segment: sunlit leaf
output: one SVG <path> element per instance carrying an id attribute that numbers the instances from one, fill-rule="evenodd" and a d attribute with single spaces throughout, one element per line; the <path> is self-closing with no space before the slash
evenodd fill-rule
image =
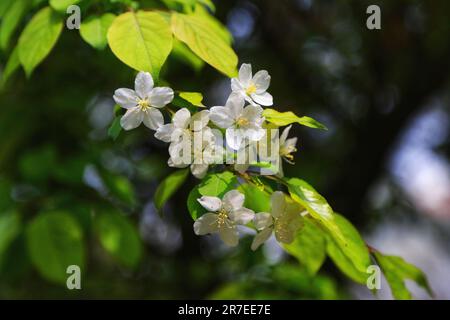
<path id="1" fill-rule="evenodd" d="M 252 184 L 246 183 L 239 185 L 238 190 L 242 192 L 245 196 L 245 200 L 244 207 L 251 209 L 255 212 L 271 212 L 270 194 L 264 191 L 260 188 Z"/>
<path id="2" fill-rule="evenodd" d="M 50 0 L 49 3 L 52 8 L 58 11 L 61 11 L 66 12 L 67 8 L 72 5 L 79 3 L 82 0 Z"/>
<path id="3" fill-rule="evenodd" d="M 99 50 L 101 50 L 105 48 L 107 44 L 107 33 L 110 26 L 115 18 L 115 14 L 107 13 L 100 16 L 92 16 L 87 19 L 81 23 L 80 30 L 80 34 L 83 39 L 93 47 Z"/>
<path id="4" fill-rule="evenodd" d="M 202 195 L 198 192 L 198 186 L 197 184 L 190 192 L 187 199 L 187 207 L 190 214 L 193 220 L 195 220 L 206 212 L 206 211 L 200 204 L 197 200 L 197 199 L 201 198 Z"/>
<path id="5" fill-rule="evenodd" d="M 5 67 L 3 71 L 1 80 L 0 81 L 0 87 L 3 87 L 11 76 L 20 66 L 20 62 L 18 53 L 18 49 L 19 48 L 15 47 L 11 54 Z"/>
<path id="6" fill-rule="evenodd" d="M 305 181 L 297 178 L 284 178 L 288 186 L 289 192 L 294 201 L 295 201 L 302 205 L 309 213 L 312 217 L 318 221 L 337 239 L 342 243 L 345 244 L 345 240 L 335 220 L 332 208 L 324 198 L 313 188 Z"/>
<path id="7" fill-rule="evenodd" d="M 181 170 L 177 170 L 162 181 L 155 192 L 154 199 L 154 203 L 157 209 L 161 209 L 167 201 L 180 187 L 185 181 L 189 173 L 189 169 L 183 169 Z"/>
<path id="8" fill-rule="evenodd" d="M 212 173 L 207 175 L 200 183 L 198 187 L 198 191 L 201 195 L 208 196 L 212 196 L 221 197 L 227 192 L 235 188 L 237 184 L 237 179 L 235 175 L 228 171 L 220 173 Z"/>
<path id="9" fill-rule="evenodd" d="M 55 13 L 49 6 L 40 10 L 30 21 L 23 31 L 19 39 L 19 58 L 26 72 L 29 77 L 35 68 L 50 52 L 56 43 L 63 27 L 62 18 Z"/>
<path id="10" fill-rule="evenodd" d="M 199 107 L 205 107 L 202 102 L 203 100 L 203 96 L 201 93 L 197 92 L 179 92 L 179 96 L 185 100 L 189 102 L 193 105 Z"/>
<path id="11" fill-rule="evenodd" d="M 27 246 L 32 262 L 35 267 L 43 277 L 50 281 L 62 284 L 66 283 L 67 275 L 66 271 L 68 266 L 73 265 L 78 265 L 83 271 L 85 259 L 85 255 L 82 230 L 77 221 L 69 213 L 62 211 L 55 211 L 40 214 L 27 226 Z"/>
<path id="12" fill-rule="evenodd" d="M 142 252 L 142 246 L 139 235 L 135 227 L 126 217 L 119 213 L 113 211 L 111 212 L 103 212 L 98 215 L 95 221 L 97 231 L 100 242 L 105 250 L 122 265 L 128 268 L 135 268 L 141 260 Z"/>
<path id="13" fill-rule="evenodd" d="M 374 255 L 384 274 L 388 283 L 389 283 L 393 296 L 397 299 L 411 299 L 412 297 L 405 284 L 405 280 L 412 280 L 425 289 L 431 296 L 432 293 L 426 278 L 422 271 L 413 265 L 407 262 L 400 257 L 394 256 L 384 255 L 379 252 L 375 252 Z"/>
<path id="14" fill-rule="evenodd" d="M 299 117 L 294 113 L 290 111 L 284 112 L 279 112 L 273 109 L 268 108 L 263 111 L 263 115 L 267 121 L 274 124 L 278 126 L 285 126 L 294 123 L 298 123 L 307 127 L 320 129 L 327 130 L 325 126 L 317 121 L 307 116 Z"/>
<path id="15" fill-rule="evenodd" d="M 175 13 L 172 14 L 172 29 L 175 36 L 181 41 L 187 44 L 190 49 L 206 62 L 229 77 L 233 77 L 238 73 L 236 68 L 238 60 L 236 54 L 230 46 L 211 26 L 207 19 L 199 15 L 190 15 Z"/>
<path id="16" fill-rule="evenodd" d="M 16 0 L 10 1 L 6 0 L 1 0 L 1 2 L 5 2 L 4 16 L 0 24 L 0 48 L 5 49 L 8 47 L 11 37 L 18 26 L 22 18 L 26 12 L 30 4 L 30 0 Z"/>
<path id="17" fill-rule="evenodd" d="M 296 258 L 302 266 L 304 266 L 309 273 L 313 275 L 320 269 L 326 257 L 325 244 L 325 236 L 320 228 L 318 227 L 312 222 L 307 219 L 304 219 L 304 225 L 299 231 L 294 241 L 289 244 L 283 244 L 282 246 L 288 253 Z"/>
<path id="18" fill-rule="evenodd" d="M 174 39 L 172 53 L 174 57 L 188 65 L 194 70 L 196 71 L 200 71 L 203 67 L 205 63 L 202 59 L 201 59 L 194 53 L 183 43 L 179 41 L 176 39 Z"/>
<path id="19" fill-rule="evenodd" d="M 160 70 L 169 54 L 172 49 L 172 33 L 169 25 L 163 17 L 158 12 L 149 12 L 140 11 L 136 12 L 129 12 L 122 14 L 115 19 L 109 29 L 107 36 L 109 46 L 115 55 L 123 62 L 129 66 L 139 71 L 148 71 L 156 78 L 158 78 Z"/>

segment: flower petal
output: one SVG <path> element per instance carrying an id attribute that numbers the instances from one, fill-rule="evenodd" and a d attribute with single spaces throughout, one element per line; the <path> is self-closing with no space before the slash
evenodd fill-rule
<path id="1" fill-rule="evenodd" d="M 254 76 L 252 80 L 256 87 L 257 88 L 256 93 L 260 94 L 266 91 L 270 85 L 270 82 L 271 78 L 267 71 L 265 70 L 259 70 Z"/>
<path id="2" fill-rule="evenodd" d="M 298 138 L 296 137 L 292 137 L 294 138 L 287 139 L 284 144 L 284 147 L 289 148 L 295 147 L 297 143 Z"/>
<path id="3" fill-rule="evenodd" d="M 271 234 L 272 234 L 273 228 L 271 227 L 264 229 L 260 232 L 256 234 L 251 245 L 251 249 L 254 251 L 258 249 L 260 245 L 261 245 L 270 238 Z"/>
<path id="4" fill-rule="evenodd" d="M 171 142 L 172 132 L 173 134 L 174 129 L 174 125 L 171 123 L 163 125 L 157 129 L 154 136 L 158 139 L 164 142 Z"/>
<path id="5" fill-rule="evenodd" d="M 272 95 L 267 92 L 263 92 L 265 93 L 255 93 L 251 94 L 252 99 L 258 104 L 265 106 L 269 106 L 273 105 L 273 99 Z"/>
<path id="6" fill-rule="evenodd" d="M 222 202 L 220 198 L 216 197 L 208 196 L 203 196 L 200 198 L 196 200 L 207 210 L 214 212 L 216 212 L 220 210 L 222 206 Z"/>
<path id="7" fill-rule="evenodd" d="M 254 105 L 249 105 L 244 108 L 242 112 L 242 117 L 246 118 L 248 121 L 253 122 L 259 122 L 259 121 L 262 117 L 263 109 L 261 106 L 252 104 Z"/>
<path id="8" fill-rule="evenodd" d="M 162 114 L 158 109 L 150 107 L 145 111 L 147 112 L 143 112 L 144 116 L 143 119 L 144 125 L 153 130 L 156 130 L 164 124 L 164 119 Z"/>
<path id="9" fill-rule="evenodd" d="M 194 223 L 194 233 L 197 235 L 204 235 L 217 232 L 218 231 L 217 222 L 217 214 L 211 213 L 207 213 L 198 218 Z"/>
<path id="10" fill-rule="evenodd" d="M 233 127 L 226 130 L 226 142 L 229 147 L 234 150 L 238 150 L 242 148 L 244 146 L 245 138 L 245 130 L 233 128 Z"/>
<path id="11" fill-rule="evenodd" d="M 237 224 L 245 225 L 251 221 L 252 221 L 255 215 L 255 213 L 251 210 L 247 208 L 240 208 L 240 209 L 233 211 L 229 213 L 229 218 Z"/>
<path id="12" fill-rule="evenodd" d="M 255 228 L 258 230 L 262 230 L 266 228 L 271 226 L 273 223 L 273 219 L 271 214 L 270 213 L 262 212 L 261 213 L 255 214 L 254 221 Z"/>
<path id="13" fill-rule="evenodd" d="M 172 89 L 167 87 L 156 87 L 151 90 L 149 97 L 149 101 L 150 105 L 157 108 L 161 108 L 168 104 L 172 101 L 174 97 L 174 93 Z"/>
<path id="14" fill-rule="evenodd" d="M 135 79 L 135 90 L 137 94 L 140 98 L 145 99 L 149 96 L 154 85 L 154 82 L 152 77 L 150 73 L 140 71 L 137 75 Z"/>
<path id="15" fill-rule="evenodd" d="M 237 78 L 232 78 L 231 81 L 231 88 L 233 92 L 238 92 L 244 94 L 245 94 L 245 90 L 242 85 Z"/>
<path id="16" fill-rule="evenodd" d="M 234 120 L 228 107 L 216 106 L 210 109 L 210 113 L 209 117 L 212 122 L 216 125 L 221 128 L 227 129 L 227 128 L 231 127 L 234 122 Z"/>
<path id="17" fill-rule="evenodd" d="M 205 127 L 206 127 L 210 119 L 209 114 L 209 110 L 203 110 L 201 111 L 196 113 L 191 117 L 190 122 L 190 129 L 193 131 L 199 131 Z"/>
<path id="18" fill-rule="evenodd" d="M 125 88 L 116 89 L 113 97 L 116 103 L 120 105 L 122 107 L 126 109 L 129 109 L 137 106 L 137 103 L 138 97 L 135 91 L 130 89 Z"/>
<path id="19" fill-rule="evenodd" d="M 280 146 L 284 145 L 285 142 L 289 134 L 290 128 L 291 130 L 292 125 L 289 125 L 289 126 L 285 128 L 280 136 L 279 140 L 279 144 Z"/>
<path id="20" fill-rule="evenodd" d="M 181 168 L 185 168 L 190 165 L 188 164 L 186 164 L 179 161 L 178 162 L 171 158 L 173 157 L 170 157 L 167 162 L 167 163 L 169 167 Z"/>
<path id="21" fill-rule="evenodd" d="M 135 108 L 128 109 L 124 115 L 122 117 L 120 121 L 121 126 L 126 130 L 130 130 L 135 128 L 139 126 L 142 123 L 144 116 L 143 112 L 141 111 L 139 107 L 133 107 Z"/>
<path id="22" fill-rule="evenodd" d="M 248 169 L 250 165 L 248 163 L 240 164 L 236 163 L 235 165 L 234 163 L 234 170 L 235 170 L 242 174 L 243 173 L 245 173 Z"/>
<path id="23" fill-rule="evenodd" d="M 172 119 L 172 122 L 176 128 L 185 129 L 188 127 L 191 117 L 190 111 L 186 108 L 182 108 L 175 113 Z"/>
<path id="24" fill-rule="evenodd" d="M 244 109 L 245 101 L 244 97 L 240 94 L 235 93 L 231 93 L 225 105 L 225 107 L 229 108 L 229 113 L 231 117 L 235 120 L 239 118 L 242 114 Z"/>
<path id="25" fill-rule="evenodd" d="M 285 211 L 286 207 L 286 202 L 284 193 L 280 191 L 275 191 L 271 196 L 272 215 L 275 219 L 276 218 L 280 217 Z"/>
<path id="26" fill-rule="evenodd" d="M 190 168 L 192 173 L 196 178 L 201 179 L 205 176 L 208 170 L 209 165 L 207 164 L 192 164 Z"/>
<path id="27" fill-rule="evenodd" d="M 245 196 L 237 190 L 231 190 L 225 194 L 222 201 L 223 201 L 223 205 L 224 209 L 228 212 L 232 212 L 242 208 L 243 204 L 244 204 Z"/>
<path id="28" fill-rule="evenodd" d="M 239 238 L 238 231 L 235 225 L 230 226 L 224 227 L 219 229 L 219 235 L 223 242 L 229 246 L 233 246 L 232 247 L 237 245 L 239 241 Z"/>
<path id="29" fill-rule="evenodd" d="M 251 64 L 244 64 L 246 63 L 242 64 L 239 70 L 239 80 L 244 87 L 247 87 L 250 82 L 252 79 L 252 69 Z"/>

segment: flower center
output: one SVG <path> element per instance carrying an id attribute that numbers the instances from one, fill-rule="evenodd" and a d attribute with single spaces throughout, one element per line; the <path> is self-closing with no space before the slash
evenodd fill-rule
<path id="1" fill-rule="evenodd" d="M 256 88 L 255 84 L 251 83 L 246 89 L 246 94 L 249 95 L 250 95 L 256 92 L 257 88 Z"/>
<path id="2" fill-rule="evenodd" d="M 218 213 L 217 221 L 218 227 L 219 228 L 223 227 L 226 223 L 228 218 L 228 213 L 223 209 L 221 209 Z"/>
<path id="3" fill-rule="evenodd" d="M 236 123 L 238 127 L 247 126 L 249 124 L 249 120 L 247 118 L 241 117 L 236 121 Z"/>
<path id="4" fill-rule="evenodd" d="M 147 111 L 147 110 L 150 106 L 149 100 L 147 99 L 139 99 L 137 104 L 138 106 L 141 110 L 142 111 Z"/>

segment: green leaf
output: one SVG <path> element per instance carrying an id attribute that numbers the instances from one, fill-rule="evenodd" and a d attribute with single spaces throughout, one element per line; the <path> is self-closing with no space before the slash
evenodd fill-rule
<path id="1" fill-rule="evenodd" d="M 107 44 L 107 33 L 109 28 L 114 20 L 116 16 L 111 13 L 107 13 L 100 16 L 92 16 L 87 19 L 81 23 L 80 30 L 80 34 L 83 39 L 89 44 L 93 47 L 99 50 L 103 50 Z"/>
<path id="2" fill-rule="evenodd" d="M 23 31 L 19 39 L 19 58 L 26 72 L 29 77 L 35 68 L 50 52 L 56 43 L 62 30 L 63 25 L 61 17 L 56 14 L 49 6 L 40 10 L 30 21 Z"/>
<path id="3" fill-rule="evenodd" d="M 67 8 L 72 5 L 79 3 L 82 0 L 50 0 L 49 3 L 51 7 L 57 11 L 66 12 Z"/>
<path id="4" fill-rule="evenodd" d="M 203 100 L 203 96 L 201 93 L 197 92 L 179 92 L 179 96 L 183 99 L 187 101 L 193 105 L 199 107 L 205 107 L 202 102 Z"/>
<path id="5" fill-rule="evenodd" d="M 244 183 L 239 186 L 238 189 L 240 191 L 245 195 L 245 201 L 244 206 L 256 212 L 271 212 L 271 208 L 270 195 L 261 189 L 256 186 L 252 184 Z"/>
<path id="6" fill-rule="evenodd" d="M 16 212 L 4 212 L 0 214 L 0 267 L 3 263 L 3 258 L 4 254 L 12 242 L 18 235 L 20 231 L 21 226 L 20 215 Z"/>
<path id="7" fill-rule="evenodd" d="M 62 211 L 56 211 L 39 214 L 28 226 L 26 232 L 27 238 L 27 245 L 31 260 L 33 264 L 42 276 L 48 280 L 56 283 L 65 284 L 67 277 L 66 271 L 68 266 L 73 265 L 78 265 L 83 271 L 85 258 L 82 229 L 77 222 L 69 213 Z"/>
<path id="8" fill-rule="evenodd" d="M 236 76 L 238 59 L 234 51 L 211 24 L 209 20 L 199 15 L 188 15 L 176 13 L 173 13 L 172 18 L 172 29 L 176 38 L 187 44 L 190 49 L 206 62 L 221 72 L 230 77 Z"/>
<path id="9" fill-rule="evenodd" d="M 327 239 L 327 252 L 331 258 L 341 271 L 352 279 L 360 283 L 365 284 L 368 276 L 367 269 L 371 264 L 369 252 L 365 243 L 356 229 L 346 218 L 341 215 L 335 213 L 334 215 L 335 221 L 342 233 L 342 234 L 345 239 L 344 245 L 339 239 L 333 239 L 332 236 Z"/>
<path id="10" fill-rule="evenodd" d="M 0 48 L 4 50 L 8 47 L 11 37 L 18 26 L 21 20 L 29 6 L 29 0 L 13 0 L 9 5 L 5 12 L 3 20 L 1 21 L 0 30 Z"/>
<path id="11" fill-rule="evenodd" d="M 305 126 L 312 128 L 327 130 L 326 126 L 311 118 L 306 116 L 299 117 L 294 113 L 290 111 L 286 112 L 279 112 L 273 109 L 268 108 L 263 111 L 263 115 L 267 121 L 274 124 L 278 126 L 285 126 L 294 123 L 298 123 Z"/>
<path id="12" fill-rule="evenodd" d="M 221 197 L 227 192 L 235 188 L 238 182 L 236 177 L 232 172 L 227 171 L 220 173 L 211 173 L 206 176 L 201 182 L 198 187 L 198 191 L 201 195 L 206 196 L 212 196 Z"/>
<path id="13" fill-rule="evenodd" d="M 329 256 L 337 267 L 347 276 L 354 281 L 365 285 L 367 281 L 368 275 L 366 272 L 362 272 L 357 269 L 349 258 L 347 257 L 336 243 L 336 242 L 331 239 L 327 239 L 326 249 Z"/>
<path id="14" fill-rule="evenodd" d="M 160 13 L 139 11 L 137 13 L 133 12 L 127 12 L 117 17 L 113 22 L 109 29 L 107 36 L 109 45 L 114 54 L 123 62 L 129 66 L 139 71 L 148 71 L 156 78 L 158 78 L 160 70 L 172 49 L 172 34 L 169 25 Z"/>
<path id="15" fill-rule="evenodd" d="M 215 33 L 228 44 L 231 45 L 233 41 L 232 35 L 231 34 L 225 25 L 224 26 L 221 22 L 208 12 L 205 7 L 200 5 L 196 5 L 194 14 L 204 20 Z"/>
<path id="16" fill-rule="evenodd" d="M 302 205 L 309 213 L 312 217 L 318 221 L 339 241 L 345 245 L 345 240 L 335 220 L 332 208 L 324 198 L 313 188 L 305 181 L 297 178 L 285 178 L 285 182 L 287 183 L 288 189 L 292 199 Z"/>
<path id="17" fill-rule="evenodd" d="M 392 293 L 395 299 L 411 299 L 411 295 L 406 287 L 405 282 L 406 279 L 412 280 L 422 287 L 432 296 L 432 292 L 425 276 L 422 271 L 413 265 L 407 262 L 403 259 L 401 257 L 384 255 L 379 252 L 375 252 L 374 255 L 384 274 L 391 288 Z"/>
<path id="18" fill-rule="evenodd" d="M 194 71 L 199 71 L 203 68 L 204 64 L 204 61 L 202 60 L 195 54 L 184 44 L 176 39 L 174 39 L 172 53 L 174 57 L 188 65 L 191 66 Z"/>
<path id="19" fill-rule="evenodd" d="M 111 125 L 108 130 L 108 136 L 112 138 L 114 140 L 116 140 L 120 133 L 122 129 L 120 122 L 121 116 L 116 116 L 118 117 L 115 117 Z"/>
<path id="20" fill-rule="evenodd" d="M 3 17 L 6 12 L 8 12 L 9 7 L 11 3 L 16 2 L 18 1 L 16 0 L 3 0 L 1 1 L 0 2 L 0 20 Z"/>
<path id="21" fill-rule="evenodd" d="M 171 196 L 174 194 L 185 181 L 189 173 L 189 169 L 177 170 L 162 181 L 155 192 L 154 198 L 154 202 L 157 209 L 160 210 Z"/>
<path id="22" fill-rule="evenodd" d="M 104 249 L 115 259 L 124 266 L 128 268 L 135 268 L 140 262 L 142 255 L 142 246 L 139 235 L 136 229 L 125 216 L 118 212 L 105 212 L 98 215 L 95 221 L 96 227 L 100 242 Z"/>
<path id="23" fill-rule="evenodd" d="M 187 207 L 190 214 L 193 220 L 195 220 L 206 212 L 206 209 L 203 208 L 197 200 L 197 199 L 201 198 L 202 195 L 201 195 L 198 190 L 198 186 L 197 184 L 190 192 L 187 199 Z"/>
<path id="24" fill-rule="evenodd" d="M 326 257 L 325 244 L 325 236 L 320 228 L 319 228 L 312 222 L 307 219 L 303 219 L 304 225 L 300 230 L 292 243 L 288 244 L 283 244 L 282 246 L 288 253 L 296 258 L 302 266 L 304 266 L 310 275 L 315 275 L 322 265 Z"/>
<path id="25" fill-rule="evenodd" d="M 11 54 L 5 67 L 3 71 L 2 77 L 0 83 L 0 87 L 3 87 L 12 74 L 20 67 L 20 62 L 18 54 L 18 49 L 19 48 L 15 47 Z"/>

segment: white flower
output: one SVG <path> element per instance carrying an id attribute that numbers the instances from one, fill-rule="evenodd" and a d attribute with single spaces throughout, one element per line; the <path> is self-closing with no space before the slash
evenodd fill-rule
<path id="1" fill-rule="evenodd" d="M 259 141 L 264 136 L 265 130 L 261 128 L 264 118 L 262 115 L 263 109 L 258 105 L 249 105 L 244 108 L 245 100 L 238 94 L 232 93 L 224 106 L 215 106 L 210 109 L 210 120 L 219 127 L 226 129 L 226 141 L 229 147 L 235 150 L 238 150 L 245 146 L 246 138 L 250 141 Z"/>
<path id="2" fill-rule="evenodd" d="M 116 90 L 113 97 L 116 103 L 127 110 L 120 122 L 122 127 L 126 130 L 130 130 L 136 128 L 143 122 L 149 128 L 155 130 L 162 126 L 164 122 L 163 115 L 158 109 L 163 107 L 172 101 L 174 96 L 174 93 L 172 89 L 167 87 L 154 87 L 154 83 L 151 74 L 147 72 L 139 72 L 136 77 L 135 82 L 135 90 L 125 88 L 121 88 Z"/>
<path id="3" fill-rule="evenodd" d="M 266 70 L 258 71 L 252 78 L 252 69 L 251 64 L 242 64 L 240 68 L 238 78 L 231 78 L 231 85 L 232 91 L 238 93 L 244 97 L 247 101 L 265 106 L 270 106 L 273 104 L 273 100 L 272 95 L 266 92 L 270 84 L 271 77 Z"/>
<path id="4" fill-rule="evenodd" d="M 194 231 L 196 235 L 202 235 L 218 233 L 223 242 L 230 246 L 237 246 L 239 239 L 238 232 L 236 226 L 239 225 L 244 225 L 250 222 L 254 217 L 254 212 L 251 210 L 243 207 L 245 196 L 235 189 L 226 193 L 222 200 L 217 197 L 203 196 L 197 200 L 208 212 L 195 221 L 194 226 Z"/>
<path id="5" fill-rule="evenodd" d="M 278 145 L 274 140 L 279 136 L 270 134 L 268 138 L 267 136 L 268 130 L 265 135 L 262 139 L 259 144 L 259 155 L 261 160 L 264 161 L 269 162 L 273 161 L 274 166 L 278 169 L 276 175 L 280 177 L 284 176 L 282 164 L 282 159 L 291 164 L 294 164 L 293 160 L 294 160 L 292 153 L 297 151 L 296 146 L 297 141 L 297 137 L 290 138 L 288 139 L 289 132 L 292 126 L 292 124 L 284 129 L 282 133 L 279 137 Z M 269 149 L 273 146 L 275 149 L 277 145 L 278 147 L 278 154 L 274 154 L 273 158 L 271 153 L 273 150 Z"/>
<path id="6" fill-rule="evenodd" d="M 302 208 L 298 204 L 291 202 L 287 202 L 284 193 L 280 191 L 275 191 L 271 197 L 271 213 L 262 212 L 255 215 L 254 222 L 255 227 L 259 231 L 255 237 L 251 246 L 251 250 L 255 250 L 269 238 L 273 231 L 278 242 L 287 243 L 291 243 L 294 239 L 298 230 L 301 228 L 302 224 L 300 213 Z"/>
<path id="7" fill-rule="evenodd" d="M 193 136 L 194 132 L 200 131 L 206 128 L 209 121 L 209 110 L 204 110 L 196 113 L 192 116 L 187 108 L 182 108 L 175 113 L 172 119 L 172 123 L 166 124 L 159 127 L 155 133 L 155 137 L 165 142 L 178 142 L 183 138 L 191 140 Z"/>
<path id="8" fill-rule="evenodd" d="M 167 164 L 172 167 L 184 168 L 190 165 L 191 172 L 196 177 L 200 179 L 206 175 L 209 165 L 216 162 L 215 137 L 211 129 L 207 125 L 209 121 L 208 111 L 204 110 L 195 114 L 191 117 L 188 109 L 181 109 L 174 115 L 172 124 L 167 124 L 159 128 L 155 134 L 156 137 L 164 141 L 171 142 L 169 146 L 169 151 L 170 157 Z"/>

